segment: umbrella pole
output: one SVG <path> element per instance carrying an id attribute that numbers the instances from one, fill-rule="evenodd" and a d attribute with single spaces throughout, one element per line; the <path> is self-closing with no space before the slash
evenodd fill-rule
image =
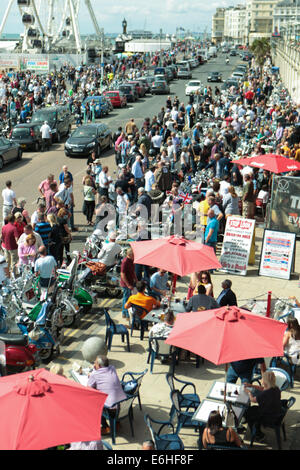
<path id="1" fill-rule="evenodd" d="M 227 375 L 228 367 L 228 363 L 226 363 L 225 366 L 225 379 L 224 394 L 224 403 L 226 403 L 227 389 Z"/>
<path id="2" fill-rule="evenodd" d="M 174 295 L 176 290 L 177 276 L 178 275 L 174 274 L 172 276 L 172 281 L 170 290 L 169 303 L 169 308 L 170 308 L 173 295 Z"/>

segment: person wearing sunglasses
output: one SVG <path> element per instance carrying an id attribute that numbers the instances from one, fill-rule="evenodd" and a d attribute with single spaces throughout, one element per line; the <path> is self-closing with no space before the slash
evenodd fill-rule
<path id="1" fill-rule="evenodd" d="M 200 274 L 200 279 L 194 291 L 193 295 L 197 295 L 198 293 L 198 286 L 202 284 L 205 287 L 206 291 L 206 295 L 208 295 L 212 297 L 214 297 L 213 290 L 213 285 L 211 279 L 210 273 L 207 271 L 201 271 Z"/>

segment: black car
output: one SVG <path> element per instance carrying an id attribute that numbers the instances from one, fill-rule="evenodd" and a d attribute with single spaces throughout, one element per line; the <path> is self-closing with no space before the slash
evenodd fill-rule
<path id="1" fill-rule="evenodd" d="M 32 123 L 25 123 L 23 124 L 19 124 L 13 127 L 12 131 L 11 131 L 9 136 L 10 140 L 20 145 L 22 150 L 32 150 L 37 151 L 41 149 L 42 143 L 42 139 L 40 129 L 40 125 Z"/>
<path id="2" fill-rule="evenodd" d="M 237 54 L 236 50 L 231 50 L 229 55 L 232 56 L 237 56 Z"/>
<path id="3" fill-rule="evenodd" d="M 135 102 L 138 98 L 137 93 L 136 95 L 135 87 L 134 87 L 129 84 L 121 84 L 123 85 L 119 85 L 118 90 L 122 92 L 126 97 L 127 98 L 127 102 Z"/>
<path id="4" fill-rule="evenodd" d="M 68 136 L 71 131 L 72 124 L 73 118 L 68 106 L 53 106 L 40 109 L 36 111 L 33 115 L 30 122 L 42 125 L 46 120 L 51 128 L 52 137 L 52 141 L 60 142 L 62 136 Z"/>
<path id="5" fill-rule="evenodd" d="M 219 72 L 214 71 L 207 77 L 207 81 L 210 82 L 221 82 L 222 80 L 222 74 Z"/>
<path id="6" fill-rule="evenodd" d="M 4 137 L 0 137 L 0 170 L 3 169 L 4 164 L 8 163 L 15 160 L 20 160 L 22 157 L 22 150 L 18 144 L 9 140 Z"/>
<path id="7" fill-rule="evenodd" d="M 94 150 L 98 157 L 104 149 L 111 147 L 113 142 L 112 137 L 112 133 L 106 124 L 100 123 L 93 123 L 91 124 L 85 124 L 77 128 L 70 136 L 67 140 L 65 144 L 65 155 L 69 157 L 78 156 L 86 156 L 90 155 Z"/>

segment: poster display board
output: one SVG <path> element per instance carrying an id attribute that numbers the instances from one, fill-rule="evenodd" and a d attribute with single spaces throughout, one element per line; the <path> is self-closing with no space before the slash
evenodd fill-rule
<path id="1" fill-rule="evenodd" d="M 266 229 L 265 228 L 260 261 L 259 275 L 289 280 L 290 278 L 294 257 L 296 234 L 294 233 L 277 231 Z"/>
<path id="2" fill-rule="evenodd" d="M 227 218 L 225 230 L 220 261 L 223 267 L 221 270 L 233 274 L 242 275 L 246 275 L 248 262 L 250 253 L 255 224 L 255 220 L 242 218 L 237 216 L 231 216 Z"/>
<path id="3" fill-rule="evenodd" d="M 291 232 L 296 233 L 298 237 L 300 234 L 300 178 L 296 177 L 282 176 L 275 176 L 273 181 L 269 217 L 267 228 L 274 230 L 277 230 L 285 232 Z"/>

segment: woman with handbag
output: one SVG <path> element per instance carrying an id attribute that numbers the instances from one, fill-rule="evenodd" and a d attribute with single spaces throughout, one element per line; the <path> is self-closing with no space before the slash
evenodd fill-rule
<path id="1" fill-rule="evenodd" d="M 68 225 L 68 220 L 70 216 L 70 213 L 64 208 L 62 208 L 58 211 L 57 216 L 57 221 L 59 225 L 61 231 L 62 239 L 63 242 L 60 254 L 60 259 L 61 265 L 63 262 L 63 256 L 64 248 L 66 253 L 67 263 L 71 263 L 71 259 L 68 253 L 70 252 L 70 244 L 72 240 L 72 235 L 70 229 Z"/>
<path id="2" fill-rule="evenodd" d="M 87 219 L 87 225 L 93 226 L 93 221 L 92 223 L 93 216 L 95 209 L 95 196 L 97 192 L 93 187 L 91 177 L 87 176 L 84 181 L 83 193 L 84 195 L 83 208 L 83 212 Z"/>
<path id="3" fill-rule="evenodd" d="M 51 226 L 51 230 L 49 236 L 49 254 L 53 256 L 59 267 L 62 263 L 63 259 L 63 240 L 61 228 L 59 224 L 55 215 L 53 214 L 47 214 L 47 220 Z"/>

